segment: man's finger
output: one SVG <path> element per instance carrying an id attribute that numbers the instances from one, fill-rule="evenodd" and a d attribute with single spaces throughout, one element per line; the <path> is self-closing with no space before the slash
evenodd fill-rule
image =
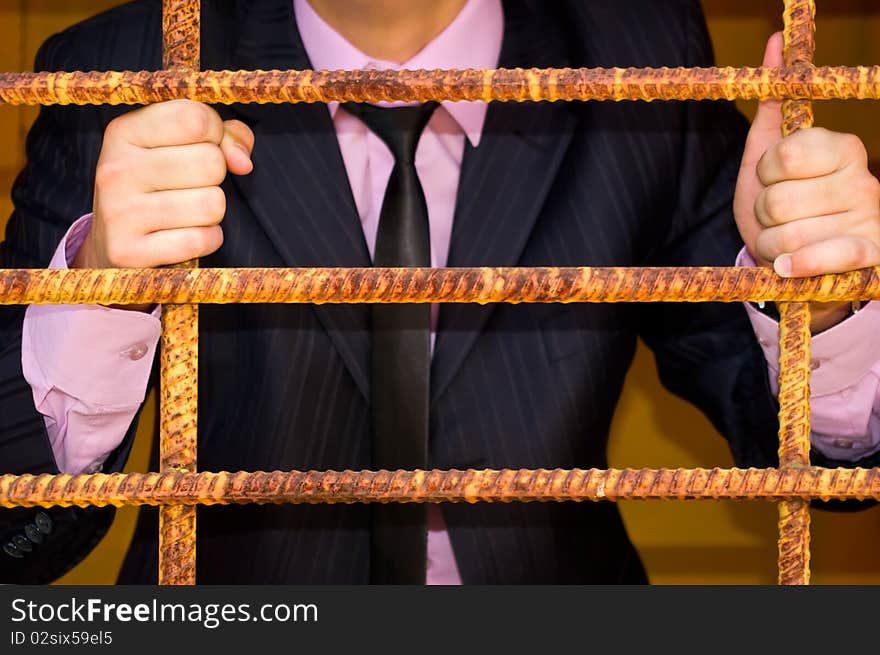
<path id="1" fill-rule="evenodd" d="M 158 265 L 170 265 L 209 255 L 219 249 L 223 242 L 223 232 L 220 226 L 194 227 L 159 231 L 145 236 L 140 245 L 144 260 L 154 262 Z"/>
<path id="2" fill-rule="evenodd" d="M 197 188 L 221 185 L 227 174 L 226 161 L 224 155 L 218 146 L 208 143 L 198 143 L 190 145 L 176 147 L 156 148 L 144 153 L 141 179 L 146 192 Z"/>
<path id="3" fill-rule="evenodd" d="M 877 244 L 868 239 L 852 236 L 834 238 L 806 246 L 793 253 L 781 255 L 774 261 L 774 268 L 778 274 L 784 277 L 808 277 L 820 275 L 842 273 L 878 265 L 880 261 L 880 249 Z"/>
<path id="4" fill-rule="evenodd" d="M 856 217 L 850 213 L 843 213 L 812 218 L 784 224 L 761 231 L 755 245 L 757 256 L 765 261 L 772 262 L 784 254 L 790 254 L 810 245 L 838 237 L 843 233 L 858 235 L 863 231 Z"/>
<path id="5" fill-rule="evenodd" d="M 206 105 L 188 100 L 175 100 L 167 102 L 154 104 L 124 115 L 112 122 L 108 128 L 107 139 L 113 140 L 117 137 L 132 145 L 143 148 L 158 148 L 171 146 L 204 143 L 220 144 L 225 133 L 222 119 L 214 109 Z"/>
<path id="6" fill-rule="evenodd" d="M 816 217 L 846 212 L 853 207 L 853 194 L 851 190 L 850 177 L 843 172 L 837 172 L 833 174 L 806 180 L 791 180 L 779 182 L 767 187 L 758 195 L 755 205 L 755 214 L 760 224 L 766 228 Z"/>
<path id="7" fill-rule="evenodd" d="M 143 223 L 146 233 L 152 233 L 157 231 L 190 227 L 207 227 L 219 224 L 223 220 L 226 210 L 226 196 L 219 186 L 163 191 L 146 194 L 143 209 Z"/>
<path id="8" fill-rule="evenodd" d="M 867 154 L 861 141 L 853 135 L 832 132 L 822 128 L 810 128 L 798 132 L 770 146 L 758 162 L 757 169 L 758 176 L 762 184 L 768 186 L 787 180 L 802 180 L 830 175 L 854 163 L 867 163 Z"/>

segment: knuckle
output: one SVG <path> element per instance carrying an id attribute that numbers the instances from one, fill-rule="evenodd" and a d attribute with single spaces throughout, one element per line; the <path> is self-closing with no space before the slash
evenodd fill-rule
<path id="1" fill-rule="evenodd" d="M 847 270 L 852 270 L 860 267 L 861 263 L 865 258 L 867 254 L 866 243 L 863 239 L 855 238 L 851 238 L 839 241 L 836 245 L 836 251 L 838 264 L 837 269 L 833 272 L 843 272 Z"/>
<path id="2" fill-rule="evenodd" d="M 182 133 L 189 142 L 196 143 L 208 139 L 212 132 L 213 122 L 213 118 L 208 108 L 202 104 L 192 101 L 184 101 L 181 106 L 176 118 L 179 122 Z"/>
<path id="3" fill-rule="evenodd" d="M 779 185 L 774 185 L 764 190 L 763 197 L 763 201 L 765 213 L 772 223 L 777 224 L 784 222 L 790 207 L 790 200 L 786 191 Z"/>
<path id="4" fill-rule="evenodd" d="M 799 168 L 804 157 L 804 150 L 801 144 L 795 139 L 788 138 L 778 143 L 776 147 L 776 158 L 781 169 L 784 175 L 788 176 L 796 172 Z"/>
<path id="5" fill-rule="evenodd" d="M 224 242 L 224 233 L 222 228 L 219 225 L 209 228 L 210 238 L 210 244 L 209 242 L 210 250 L 204 254 L 210 254 L 220 249 Z"/>
<path id="6" fill-rule="evenodd" d="M 853 252 L 854 257 L 853 266 L 858 267 L 864 267 L 876 263 L 876 248 L 868 239 L 858 239 L 854 241 Z"/>
<path id="7" fill-rule="evenodd" d="M 122 158 L 114 159 L 101 159 L 96 167 L 95 178 L 96 191 L 101 191 L 106 188 L 116 188 L 128 176 L 129 170 L 129 165 L 127 160 Z"/>
<path id="8" fill-rule="evenodd" d="M 109 239 L 106 245 L 106 251 L 105 256 L 110 265 L 115 268 L 138 268 L 138 263 L 136 255 L 137 250 L 129 247 L 125 240 L 119 239 Z"/>
<path id="9" fill-rule="evenodd" d="M 864 228 L 864 231 L 867 239 L 880 249 L 880 215 L 875 213 L 870 218 Z"/>
<path id="10" fill-rule="evenodd" d="M 785 253 L 793 253 L 805 246 L 807 244 L 805 230 L 796 222 L 787 225 L 780 228 L 779 241 L 780 254 Z"/>
<path id="11" fill-rule="evenodd" d="M 206 214 L 212 223 L 219 223 L 225 216 L 227 205 L 227 201 L 225 193 L 220 187 L 215 186 L 205 190 L 203 201 L 203 206 Z"/>
<path id="12" fill-rule="evenodd" d="M 867 162 L 868 158 L 867 150 L 862 140 L 857 136 L 853 134 L 841 134 L 841 141 L 845 150 L 851 159 L 861 162 Z"/>
<path id="13" fill-rule="evenodd" d="M 857 193 L 865 198 L 865 200 L 871 202 L 874 209 L 880 208 L 880 181 L 873 175 L 869 173 L 865 173 L 864 175 L 860 175 L 857 181 Z"/>
<path id="14" fill-rule="evenodd" d="M 770 227 L 770 221 L 766 211 L 766 201 L 765 201 L 767 190 L 765 189 L 760 192 L 755 200 L 754 207 L 755 214 L 759 222 L 764 227 Z"/>
<path id="15" fill-rule="evenodd" d="M 124 140 L 123 134 L 124 132 L 125 123 L 128 119 L 127 114 L 114 119 L 108 123 L 104 131 L 104 141 L 105 145 Z"/>
<path id="16" fill-rule="evenodd" d="M 186 261 L 198 257 L 202 254 L 203 244 L 202 229 L 195 228 L 188 230 L 182 236 L 180 242 L 180 254 L 175 259 L 179 261 Z"/>
<path id="17" fill-rule="evenodd" d="M 186 248 L 188 253 L 187 258 L 203 257 L 212 253 L 219 249 L 223 242 L 223 236 L 222 229 L 218 226 L 212 226 L 190 231 L 187 239 Z"/>
<path id="18" fill-rule="evenodd" d="M 774 234 L 769 230 L 763 230 L 757 237 L 755 245 L 758 256 L 765 260 L 772 261 L 782 253 L 777 245 Z"/>
<path id="19" fill-rule="evenodd" d="M 134 221 L 138 221 L 140 217 L 140 207 L 138 201 L 127 194 L 123 195 L 117 195 L 102 202 L 100 211 L 102 222 L 111 229 L 116 229 L 120 225 Z"/>
<path id="20" fill-rule="evenodd" d="M 204 167 L 204 172 L 207 182 L 206 186 L 212 186 L 219 185 L 225 178 L 227 174 L 227 168 L 225 156 L 219 146 L 209 145 L 204 149 L 204 159 L 200 162 Z"/>

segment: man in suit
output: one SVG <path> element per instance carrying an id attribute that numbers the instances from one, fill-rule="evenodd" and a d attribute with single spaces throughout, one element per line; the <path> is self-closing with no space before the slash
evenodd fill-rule
<path id="1" fill-rule="evenodd" d="M 202 256 L 204 266 L 370 266 L 388 239 L 386 215 L 403 202 L 391 192 L 415 169 L 421 185 L 413 209 L 427 211 L 432 266 L 728 265 L 753 258 L 789 276 L 855 269 L 880 262 L 880 194 L 858 140 L 818 129 L 781 141 L 779 103 L 765 103 L 752 130 L 729 103 L 444 104 L 426 113 L 405 163 L 363 108 L 315 105 L 207 107 L 187 101 L 143 108 L 44 108 L 28 139 L 28 163 L 13 192 L 16 205 L 0 260 L 2 267 L 154 267 Z M 430 468 L 605 467 L 607 430 L 639 335 L 653 348 L 664 384 L 701 407 L 728 440 L 738 465 L 773 466 L 777 446 L 771 338 L 755 339 L 768 317 L 740 305 L 443 305 L 431 317 L 430 385 L 426 389 L 426 463 Z M 217 0 L 203 3 L 203 67 L 213 69 L 416 67 L 709 66 L 713 57 L 698 2 L 469 0 L 465 1 Z M 199 468 L 203 470 L 374 468 L 375 407 L 386 390 L 375 386 L 375 335 L 369 306 L 203 306 L 201 323 Z M 160 307 L 66 307 L 3 311 L 0 338 L 0 464 L 13 472 L 120 470 L 125 461 L 154 353 Z M 447 505 L 423 515 L 422 581 L 433 583 L 634 583 L 647 579 L 614 504 Z M 199 583 L 361 583 L 375 581 L 375 510 L 367 505 L 199 508 L 198 577 Z M 112 518 L 112 509 L 10 510 L 0 515 L 0 578 L 6 581 L 46 582 L 76 563 L 98 541 Z M 160 2 L 140 0 L 95 18 L 50 39 L 37 57 L 39 69 L 159 69 Z M 833 389 L 815 407 L 817 464 L 873 464 L 878 446 L 867 422 L 840 421 Z M 814 333 L 837 325 L 835 338 L 870 365 L 877 359 L 852 336 L 873 322 L 873 305 L 851 318 L 849 305 L 816 306 Z M 144 509 L 120 581 L 154 583 L 157 565 L 156 512 Z M 851 362 L 828 362 L 816 379 L 868 398 L 859 407 L 870 416 L 873 399 Z M 777 65 L 782 45 L 778 34 L 770 42 L 765 62 Z"/>

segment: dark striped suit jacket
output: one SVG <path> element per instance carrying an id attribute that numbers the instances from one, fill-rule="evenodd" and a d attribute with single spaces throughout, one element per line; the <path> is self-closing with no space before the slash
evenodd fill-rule
<path id="1" fill-rule="evenodd" d="M 432 376 L 430 466 L 440 468 L 605 467 L 609 424 L 639 335 L 653 348 L 663 383 L 701 408 L 726 438 L 739 465 L 767 466 L 776 463 L 776 407 L 768 387 L 765 363 L 741 305 L 460 305 L 441 307 Z M 728 103 L 493 104 L 489 109 L 482 145 L 466 149 L 449 259 L 449 266 L 731 265 L 741 245 L 730 210 L 747 123 Z M 370 326 L 365 306 L 204 306 L 201 323 L 199 460 L 201 470 L 356 469 L 370 468 L 369 385 Z M 370 260 L 329 115 L 323 105 L 222 107 L 223 114 L 249 122 L 256 134 L 255 173 L 225 182 L 228 205 L 224 247 L 204 262 L 206 266 L 370 266 Z M 443 511 L 465 583 L 629 583 L 646 577 L 614 504 L 444 505 Z M 510 0 L 505 3 L 504 67 L 711 65 L 712 54 L 699 4 L 690 0 Z M 369 564 L 369 506 L 243 507 L 199 509 L 198 576 L 199 583 L 365 583 Z M 1 267 L 44 267 L 71 222 L 91 209 L 94 172 L 105 125 L 125 108 L 44 108 L 28 139 L 28 162 L 13 191 L 16 208 L 0 251 Z M 296 29 L 290 0 L 205 1 L 203 66 L 214 69 L 310 68 Z M 160 2 L 144 0 L 125 5 L 52 37 L 38 54 L 37 69 L 156 69 L 160 67 Z M 20 372 L 22 307 L 0 312 L 0 471 L 56 471 L 43 424 Z M 0 581 L 43 582 L 61 574 L 87 554 L 112 519 L 112 509 L 52 509 L 53 532 L 21 560 L 0 553 Z M 120 580 L 147 584 L 157 580 L 157 513 L 144 509 Z M 35 510 L 0 511 L 0 535 L 5 543 L 35 519 Z M 106 466 L 116 471 L 125 464 L 131 433 Z"/>

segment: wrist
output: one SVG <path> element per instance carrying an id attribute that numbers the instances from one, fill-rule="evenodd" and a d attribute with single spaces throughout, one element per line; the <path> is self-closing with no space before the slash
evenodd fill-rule
<path id="1" fill-rule="evenodd" d="M 91 231 L 88 232 L 70 264 L 71 269 L 94 269 L 107 268 L 99 260 L 94 245 Z"/>

